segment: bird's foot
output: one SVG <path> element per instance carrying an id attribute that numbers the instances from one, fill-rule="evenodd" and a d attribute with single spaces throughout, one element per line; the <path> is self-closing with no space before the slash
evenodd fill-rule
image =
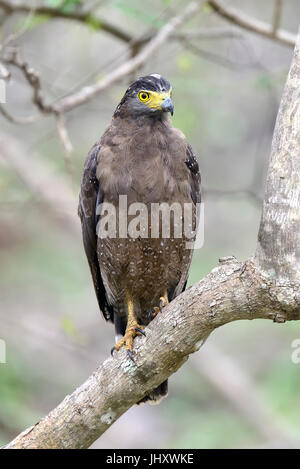
<path id="1" fill-rule="evenodd" d="M 153 308 L 149 313 L 149 318 L 150 320 L 154 319 L 159 312 L 162 312 L 163 307 L 165 307 L 168 303 L 167 295 L 166 297 L 162 296 L 159 301 L 159 305 Z"/>
<path id="2" fill-rule="evenodd" d="M 134 337 L 138 335 L 142 335 L 146 336 L 145 332 L 144 331 L 145 326 L 140 325 L 137 323 L 135 323 L 129 327 L 126 328 L 125 334 L 114 346 L 111 351 L 112 356 L 114 351 L 119 351 L 121 347 L 125 345 L 126 350 L 129 357 L 133 362 L 134 360 L 132 347 L 133 345 L 133 341 Z"/>

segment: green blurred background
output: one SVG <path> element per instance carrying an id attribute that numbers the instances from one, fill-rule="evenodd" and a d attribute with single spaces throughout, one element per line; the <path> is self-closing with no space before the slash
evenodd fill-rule
<path id="1" fill-rule="evenodd" d="M 23 126 L 12 124 L 0 115 L 0 137 L 2 142 L 13 142 L 27 164 L 37 164 L 34 176 L 38 184 L 41 171 L 66 185 L 75 202 L 64 201 L 74 216 L 84 158 L 89 149 L 104 131 L 126 87 L 135 76 L 150 73 L 160 73 L 172 83 L 175 106 L 174 124 L 184 132 L 199 158 L 205 200 L 205 240 L 203 248 L 195 253 L 189 283 L 194 283 L 211 271 L 221 256 L 234 255 L 240 260 L 248 258 L 255 248 L 272 133 L 283 87 L 293 52 L 291 48 L 235 27 L 216 15 L 206 4 L 199 14 L 183 28 L 183 32 L 212 29 L 229 31 L 228 36 L 197 38 L 189 42 L 170 40 L 134 75 L 114 85 L 85 105 L 67 114 L 66 124 L 73 147 L 71 158 L 72 174 L 68 170 L 54 118 L 46 116 L 34 124 Z M 108 355 L 114 339 L 113 326 L 105 323 L 98 311 L 92 283 L 81 240 L 78 220 L 74 229 L 65 223 L 63 216 L 55 216 L 15 165 L 0 157 L 0 338 L 6 341 L 7 364 L 0 364 L 0 444 L 5 444 L 18 433 L 33 424 L 84 381 Z M 169 397 L 158 406 L 135 406 L 114 424 L 92 447 L 100 448 L 219 448 L 300 446 L 299 366 L 291 363 L 292 341 L 300 337 L 299 324 L 276 325 L 271 322 L 257 321 L 231 323 L 214 332 L 202 349 L 189 360 L 169 381 Z M 12 41 L 20 50 L 24 59 L 39 72 L 45 96 L 51 102 L 86 83 L 92 83 L 128 58 L 130 52 L 126 44 L 88 24 L 36 15 L 15 14 L 1 20 L 1 41 L 23 28 L 23 33 Z M 136 37 L 158 28 L 188 3 L 183 1 L 150 0 L 112 0 L 104 1 L 65 2 L 70 10 L 89 6 L 98 15 Z M 7 108 L 13 115 L 22 116 L 35 113 L 30 90 L 19 70 L 11 68 L 12 76 L 7 87 Z M 274 1 L 234 0 L 228 2 L 252 16 L 268 22 L 272 20 Z M 300 13 L 299 0 L 284 0 L 280 26 L 296 34 Z M 60 7 L 63 2 L 50 0 L 43 4 Z M 48 187 L 48 191 L 64 199 L 64 194 L 55 194 L 56 187 Z"/>

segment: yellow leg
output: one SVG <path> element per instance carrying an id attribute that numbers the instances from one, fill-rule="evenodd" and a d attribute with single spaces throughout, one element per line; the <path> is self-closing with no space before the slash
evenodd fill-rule
<path id="1" fill-rule="evenodd" d="M 145 335 L 144 331 L 143 333 L 144 326 L 139 325 L 135 317 L 134 312 L 134 303 L 129 293 L 127 293 L 126 297 L 128 314 L 127 319 L 127 324 L 125 333 L 124 337 L 115 344 L 114 350 L 118 351 L 124 344 L 130 358 L 133 359 L 132 352 L 133 339 L 137 335 L 141 334 Z"/>
<path id="2" fill-rule="evenodd" d="M 162 312 L 162 308 L 166 306 L 169 302 L 168 301 L 168 295 L 166 290 L 163 295 L 160 298 L 159 302 L 159 306 L 154 307 L 154 308 L 151 314 L 151 319 L 152 319 L 160 312 Z"/>

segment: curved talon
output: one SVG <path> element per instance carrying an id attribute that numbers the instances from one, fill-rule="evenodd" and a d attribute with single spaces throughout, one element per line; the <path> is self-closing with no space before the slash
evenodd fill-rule
<path id="1" fill-rule="evenodd" d="M 156 316 L 159 312 L 162 313 L 163 307 L 165 307 L 168 303 L 167 294 L 166 297 L 160 297 L 159 301 L 159 305 L 153 308 L 148 314 L 148 318 L 150 321 L 156 317 Z"/>
<path id="2" fill-rule="evenodd" d="M 168 303 L 168 299 L 167 295 L 165 296 L 160 297 L 159 306 L 160 312 L 164 306 L 165 307 Z"/>
<path id="3" fill-rule="evenodd" d="M 111 353 L 110 351 L 112 358 L 114 355 L 114 353 L 116 349 L 115 350 L 115 346 L 114 345 L 111 349 Z"/>
<path id="4" fill-rule="evenodd" d="M 155 309 L 153 308 L 149 311 L 148 316 L 149 321 L 151 321 L 155 316 Z"/>
<path id="5" fill-rule="evenodd" d="M 130 359 L 135 363 L 134 357 L 130 349 L 127 349 L 127 354 Z"/>
<path id="6" fill-rule="evenodd" d="M 140 334 L 146 336 L 145 332 L 143 330 L 144 326 L 137 324 L 139 323 L 135 323 L 127 327 L 127 328 L 124 335 L 114 346 L 112 350 L 118 351 L 123 346 L 125 346 L 128 355 L 132 361 L 134 361 L 133 354 L 132 356 L 132 351 L 133 341 L 136 336 Z"/>
<path id="7" fill-rule="evenodd" d="M 135 330 L 146 337 L 146 333 L 139 327 L 135 327 Z"/>

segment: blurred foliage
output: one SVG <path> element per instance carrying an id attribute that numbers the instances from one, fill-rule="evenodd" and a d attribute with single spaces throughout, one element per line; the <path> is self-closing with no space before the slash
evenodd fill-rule
<path id="1" fill-rule="evenodd" d="M 57 8 L 66 13 L 72 11 L 78 7 L 79 6 L 83 5 L 84 1 L 82 0 L 45 0 L 45 4 L 50 7 Z"/>
<path id="2" fill-rule="evenodd" d="M 139 3 L 137 8 L 132 2 L 122 0 L 118 0 L 113 3 L 115 7 L 120 10 L 128 16 L 131 16 L 136 19 L 143 22 L 145 25 L 149 25 L 156 26 L 157 28 L 161 27 L 164 23 L 162 21 L 158 20 L 155 11 L 151 12 L 151 9 L 143 9 L 142 7 L 143 3 Z"/>
<path id="3" fill-rule="evenodd" d="M 45 14 L 35 14 L 28 18 L 28 19 L 26 23 L 26 30 L 30 31 L 32 29 L 36 28 L 36 27 L 41 25 L 46 22 L 50 19 L 50 16 Z M 16 26 L 16 31 L 20 30 L 24 25 L 24 20 L 20 18 Z"/>
<path id="4" fill-rule="evenodd" d="M 284 427 L 294 434 L 295 438 L 299 438 L 299 430 L 300 412 L 298 391 L 300 388 L 300 380 L 299 365 L 293 364 L 291 361 L 287 364 L 286 356 L 283 356 L 269 367 L 265 375 L 261 378 L 262 384 L 266 399 L 270 403 L 270 407 L 279 415 L 283 417 L 281 422 Z"/>

